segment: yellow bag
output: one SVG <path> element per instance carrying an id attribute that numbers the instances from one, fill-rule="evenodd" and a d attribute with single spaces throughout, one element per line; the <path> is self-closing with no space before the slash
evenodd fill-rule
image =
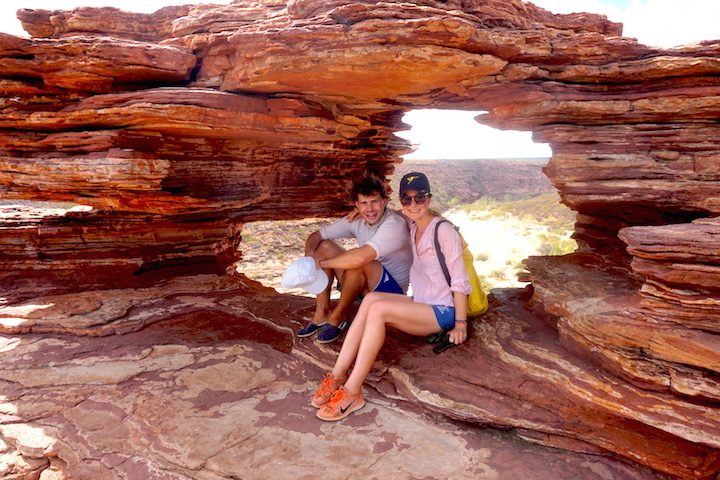
<path id="1" fill-rule="evenodd" d="M 467 300 L 467 314 L 468 318 L 474 317 L 486 313 L 488 306 L 488 301 L 487 296 L 482 288 L 480 280 L 475 270 L 473 262 L 473 256 L 460 232 L 458 231 L 461 239 L 463 249 L 462 252 L 464 266 L 469 278 L 471 290 Z M 438 240 L 438 229 L 440 224 L 446 222 L 453 226 L 457 231 L 458 228 L 447 220 L 443 219 L 436 223 L 434 241 L 437 254 L 448 285 L 450 285 L 451 280 L 447 265 Z"/>

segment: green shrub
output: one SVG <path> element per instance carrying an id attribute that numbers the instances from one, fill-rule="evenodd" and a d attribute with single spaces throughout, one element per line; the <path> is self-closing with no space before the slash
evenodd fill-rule
<path id="1" fill-rule="evenodd" d="M 542 255 L 552 256 L 563 255 L 574 252 L 577 248 L 577 244 L 573 239 L 559 236 L 552 234 L 542 234 L 541 238 L 543 242 L 539 249 L 538 253 Z"/>
<path id="2" fill-rule="evenodd" d="M 573 230 L 575 219 L 575 212 L 560 204 L 558 192 L 552 192 L 518 200 L 509 199 L 503 200 L 497 200 L 485 197 L 479 199 L 465 208 L 467 212 L 478 211 L 489 211 L 494 216 L 512 215 L 526 221 L 531 221 L 543 224 L 552 230 Z"/>
<path id="3" fill-rule="evenodd" d="M 476 261 L 483 262 L 488 260 L 490 255 L 484 252 L 479 252 L 481 253 L 477 253 L 474 257 L 474 261 Z"/>
<path id="4" fill-rule="evenodd" d="M 494 270 L 489 274 L 492 279 L 499 280 L 501 281 L 506 279 L 506 272 L 503 270 Z"/>

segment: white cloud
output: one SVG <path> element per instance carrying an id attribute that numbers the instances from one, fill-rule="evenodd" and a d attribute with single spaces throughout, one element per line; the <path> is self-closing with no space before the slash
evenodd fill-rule
<path id="1" fill-rule="evenodd" d="M 650 46 L 671 47 L 696 42 L 702 40 L 720 40 L 720 30 L 717 19 L 720 18 L 720 2 L 713 0 L 624 0 L 622 9 L 608 0 L 574 0 L 570 3 L 566 0 L 536 0 L 531 3 L 556 13 L 589 12 L 604 14 L 612 21 L 624 23 L 623 36 L 637 38 L 639 42 Z"/>
<path id="2" fill-rule="evenodd" d="M 645 2 L 633 1 L 626 13 L 626 18 L 628 34 L 638 38 L 642 43 L 667 47 L 687 44 L 703 40 L 720 40 L 720 29 L 717 22 L 720 17 L 720 2 L 703 0 L 649 0 Z"/>

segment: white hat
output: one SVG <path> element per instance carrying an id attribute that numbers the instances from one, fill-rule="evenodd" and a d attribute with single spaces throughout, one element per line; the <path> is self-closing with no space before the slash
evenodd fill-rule
<path id="1" fill-rule="evenodd" d="M 316 295 L 322 292 L 328 286 L 328 276 L 323 270 L 316 267 L 316 263 L 314 257 L 305 256 L 297 260 L 290 265 L 283 274 L 281 283 L 284 288 L 301 288 L 307 292 Z"/>

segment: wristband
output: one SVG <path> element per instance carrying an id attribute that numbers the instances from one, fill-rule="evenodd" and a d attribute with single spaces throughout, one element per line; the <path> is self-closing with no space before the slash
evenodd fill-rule
<path id="1" fill-rule="evenodd" d="M 455 323 L 467 323 L 467 320 L 455 320 Z"/>

